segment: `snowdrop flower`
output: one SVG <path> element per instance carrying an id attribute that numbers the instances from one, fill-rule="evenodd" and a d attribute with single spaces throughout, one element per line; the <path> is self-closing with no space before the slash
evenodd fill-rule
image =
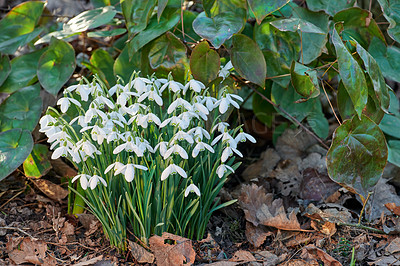
<path id="1" fill-rule="evenodd" d="M 179 131 L 175 134 L 171 140 L 172 142 L 177 141 L 181 141 L 186 140 L 188 143 L 193 144 L 194 142 L 194 141 L 191 135 L 186 132 L 185 132 L 181 130 Z"/>
<path id="2" fill-rule="evenodd" d="M 208 95 L 209 96 L 203 96 L 201 102 L 204 103 L 205 103 L 205 105 L 209 111 L 210 111 L 214 110 L 215 106 L 215 104 L 217 101 L 217 99 Z"/>
<path id="3" fill-rule="evenodd" d="M 243 129 L 240 129 L 240 133 L 236 136 L 235 140 L 237 143 L 240 142 L 245 142 L 246 140 L 246 139 L 253 143 L 256 143 L 256 139 L 252 136 L 249 134 L 243 132 Z"/>
<path id="4" fill-rule="evenodd" d="M 87 156 L 94 158 L 94 154 L 96 154 L 100 155 L 101 153 L 101 152 L 97 150 L 96 146 L 93 145 L 90 141 L 83 139 L 77 142 L 74 150 L 76 151 L 80 150 L 84 152 Z"/>
<path id="5" fill-rule="evenodd" d="M 217 169 L 216 171 L 218 176 L 220 177 L 218 178 L 222 178 L 228 170 L 232 172 L 233 173 L 235 172 L 233 168 L 227 165 L 223 164 L 221 164 Z"/>
<path id="6" fill-rule="evenodd" d="M 103 94 L 103 90 L 99 84 L 94 82 L 88 85 L 91 91 L 90 93 L 93 97 L 100 96 Z"/>
<path id="7" fill-rule="evenodd" d="M 184 178 L 187 178 L 187 175 L 185 171 L 180 167 L 174 164 L 171 164 L 162 172 L 161 177 L 161 181 L 163 181 L 169 177 L 169 175 L 175 174 L 177 173 Z"/>
<path id="8" fill-rule="evenodd" d="M 78 95 L 80 95 L 82 101 L 88 101 L 88 98 L 91 92 L 91 87 L 87 85 L 83 84 L 79 84 L 77 85 L 73 85 L 66 89 L 65 91 L 68 92 L 72 92 L 74 89 Z"/>
<path id="9" fill-rule="evenodd" d="M 132 82 L 132 87 L 136 89 L 136 91 L 140 94 L 145 93 L 147 91 L 146 84 L 150 84 L 152 83 L 149 79 L 145 78 L 137 77 Z"/>
<path id="10" fill-rule="evenodd" d="M 101 177 L 97 175 L 93 175 L 89 180 L 89 185 L 92 190 L 97 186 L 97 184 L 101 182 L 104 186 L 107 186 L 107 184 L 105 180 Z"/>
<path id="11" fill-rule="evenodd" d="M 119 110 L 119 112 L 121 115 L 125 115 L 127 113 L 132 116 L 137 114 L 139 112 L 140 108 L 145 109 L 146 107 L 146 105 L 138 103 L 134 103 L 128 107 L 122 106 L 121 107 Z"/>
<path id="12" fill-rule="evenodd" d="M 197 127 L 190 129 L 187 133 L 191 135 L 193 138 L 194 139 L 198 139 L 203 140 L 203 137 L 207 138 L 205 139 L 210 139 L 210 135 L 209 134 L 205 129 L 200 126 L 197 126 Z"/>
<path id="13" fill-rule="evenodd" d="M 64 98 L 60 98 L 57 102 L 57 105 L 60 105 L 60 108 L 62 113 L 66 113 L 68 110 L 71 104 L 72 103 L 77 106 L 81 107 L 81 106 L 80 102 L 75 99 L 66 97 L 62 97 Z"/>
<path id="14" fill-rule="evenodd" d="M 163 85 L 162 85 L 160 89 L 160 93 L 161 93 L 167 88 L 173 92 L 176 93 L 184 89 L 184 86 L 180 83 L 172 80 L 170 81 L 169 81 Z"/>
<path id="15" fill-rule="evenodd" d="M 80 179 L 80 184 L 83 189 L 86 190 L 88 186 L 89 182 L 89 180 L 91 177 L 90 175 L 82 174 L 78 174 L 80 175 L 76 175 L 72 180 L 72 184 L 73 183 L 78 179 Z"/>
<path id="16" fill-rule="evenodd" d="M 140 102 L 144 101 L 147 97 L 149 101 L 154 101 L 160 106 L 164 105 L 163 104 L 163 101 L 161 97 L 158 93 L 158 92 L 153 89 L 151 89 L 151 90 L 144 93 L 138 98 L 138 102 Z"/>
<path id="17" fill-rule="evenodd" d="M 179 126 L 183 129 L 184 129 L 188 128 L 193 117 L 199 119 L 199 115 L 196 113 L 190 110 L 189 111 L 183 112 L 177 117 L 181 119 L 181 122 Z"/>
<path id="18" fill-rule="evenodd" d="M 60 132 L 55 133 L 48 138 L 48 142 L 50 143 L 55 142 L 55 144 L 56 144 L 60 142 L 64 142 L 71 139 L 69 135 L 65 130 L 58 131 Z"/>
<path id="19" fill-rule="evenodd" d="M 215 107 L 217 107 L 218 105 L 220 113 L 223 114 L 228 110 L 231 104 L 236 108 L 239 109 L 240 107 L 232 98 L 232 97 L 238 100 L 243 101 L 243 100 L 240 96 L 232 94 L 227 94 L 215 103 Z"/>
<path id="20" fill-rule="evenodd" d="M 105 169 L 104 174 L 107 174 L 109 171 L 114 170 L 114 172 L 123 167 L 125 165 L 119 162 L 115 162 L 111 164 Z M 114 175 L 116 175 L 115 172 Z"/>
<path id="21" fill-rule="evenodd" d="M 124 150 L 128 152 L 133 152 L 137 150 L 138 152 L 138 148 L 133 137 L 129 135 L 129 136 L 125 138 L 125 136 L 123 139 L 125 142 L 118 146 L 113 150 L 113 154 L 117 154 Z"/>
<path id="22" fill-rule="evenodd" d="M 220 122 L 218 123 L 213 127 L 211 132 L 213 132 L 217 129 L 220 133 L 224 133 L 225 131 L 229 126 L 229 124 L 225 122 Z"/>
<path id="23" fill-rule="evenodd" d="M 197 142 L 197 143 L 193 150 L 192 155 L 193 158 L 197 157 L 197 155 L 198 155 L 200 151 L 204 151 L 206 149 L 212 153 L 214 153 L 214 149 L 208 144 L 203 142 Z"/>
<path id="24" fill-rule="evenodd" d="M 129 90 L 126 85 L 125 87 L 120 84 L 117 84 L 115 85 L 109 89 L 108 94 L 110 96 L 112 96 L 117 92 L 121 93 L 122 92 L 126 90 Z"/>
<path id="25" fill-rule="evenodd" d="M 167 150 L 164 155 L 164 160 L 165 160 L 171 156 L 173 154 L 179 155 L 184 159 L 188 159 L 188 155 L 186 151 L 178 144 L 175 144 Z"/>
<path id="26" fill-rule="evenodd" d="M 57 121 L 53 116 L 49 115 L 45 115 L 39 120 L 40 128 L 39 132 L 45 132 L 47 129 L 47 127 L 52 127 Z"/>
<path id="27" fill-rule="evenodd" d="M 99 110 L 95 104 L 91 103 L 91 104 L 88 110 L 85 114 L 85 118 L 84 122 L 86 123 L 90 123 L 93 118 L 97 118 L 99 116 L 104 120 L 108 119 L 107 118 L 106 114 L 103 111 Z"/>
<path id="28" fill-rule="evenodd" d="M 193 111 L 197 114 L 205 121 L 207 121 L 207 116 L 209 113 L 208 109 L 202 104 L 200 103 L 194 103 L 193 106 L 192 111 Z"/>
<path id="29" fill-rule="evenodd" d="M 100 145 L 102 144 L 104 140 L 107 136 L 106 132 L 100 127 L 97 125 L 93 125 L 95 126 L 89 126 L 85 127 L 80 130 L 81 133 L 86 131 L 90 129 L 92 129 L 91 132 L 91 136 L 94 141 L 98 141 L 96 142 Z"/>
<path id="30" fill-rule="evenodd" d="M 114 108 L 114 104 L 107 98 L 101 95 L 99 96 L 97 96 L 93 102 L 96 103 L 99 108 L 104 108 L 106 104 L 109 108 L 113 109 Z"/>
<path id="31" fill-rule="evenodd" d="M 231 145 L 235 147 L 237 146 L 237 142 L 236 141 L 228 132 L 229 131 L 225 131 L 224 133 L 219 135 L 212 141 L 211 145 L 215 146 L 214 145 L 221 139 L 222 139 L 222 142 L 228 142 L 230 146 Z"/>
<path id="32" fill-rule="evenodd" d="M 82 127 L 86 127 L 87 125 L 87 123 L 85 121 L 85 116 L 78 116 L 76 117 L 69 122 L 69 125 L 73 125 L 76 121 L 78 121 L 78 125 L 80 125 Z"/>
<path id="33" fill-rule="evenodd" d="M 137 120 L 137 124 L 143 127 L 143 128 L 147 128 L 148 124 L 149 123 L 153 122 L 158 125 L 162 124 L 161 123 L 160 119 L 154 114 L 153 113 L 149 113 L 145 115 L 139 114 L 136 117 L 132 117 L 128 122 L 128 124 L 132 123 L 136 118 Z"/>
<path id="34" fill-rule="evenodd" d="M 164 157 L 164 156 L 168 149 L 168 142 L 163 141 L 159 142 L 154 148 L 154 151 L 157 151 L 158 148 L 160 152 L 160 155 Z"/>
<path id="35" fill-rule="evenodd" d="M 107 143 L 110 143 L 112 141 L 116 141 L 122 138 L 120 133 L 113 128 L 114 129 L 110 132 L 108 134 L 106 140 L 107 138 Z"/>
<path id="36" fill-rule="evenodd" d="M 143 139 L 137 137 L 136 144 L 138 148 L 138 151 L 135 151 L 136 155 L 140 157 L 142 157 L 143 156 L 145 151 L 147 150 L 152 153 L 156 152 L 153 149 L 150 144 L 147 140 Z"/>
<path id="37" fill-rule="evenodd" d="M 219 77 L 223 77 L 223 79 L 227 78 L 230 74 L 230 70 L 234 67 L 233 66 L 231 62 L 230 60 L 223 68 L 221 65 L 221 69 L 218 75 Z"/>
<path id="38" fill-rule="evenodd" d="M 60 157 L 66 157 L 69 152 L 71 148 L 68 144 L 67 142 L 61 142 L 59 147 L 56 149 L 54 151 L 51 156 L 51 159 L 58 159 Z"/>
<path id="39" fill-rule="evenodd" d="M 173 116 L 171 117 L 166 119 L 160 124 L 160 128 L 162 128 L 169 124 L 169 123 L 173 126 L 180 126 L 180 125 L 182 122 L 183 121 L 179 118 L 175 116 Z"/>
<path id="40" fill-rule="evenodd" d="M 200 197 L 201 194 L 199 189 L 196 185 L 192 184 L 188 186 L 185 191 L 185 197 L 187 197 L 188 196 L 190 192 L 194 192 L 198 196 Z"/>
<path id="41" fill-rule="evenodd" d="M 223 151 L 221 156 L 221 160 L 223 163 L 227 161 L 227 159 L 233 155 L 233 152 L 240 156 L 241 157 L 243 157 L 242 153 L 235 148 L 230 146 L 226 147 Z"/>
<path id="42" fill-rule="evenodd" d="M 135 168 L 147 171 L 149 169 L 145 166 L 129 163 L 125 165 L 121 164 L 116 165 L 115 168 L 116 169 L 114 175 L 123 174 L 127 182 L 131 182 L 134 178 L 135 172 Z"/>
<path id="43" fill-rule="evenodd" d="M 169 114 L 170 114 L 178 108 L 182 108 L 183 107 L 187 109 L 188 110 L 192 108 L 192 105 L 188 102 L 185 100 L 181 98 L 177 98 L 176 100 L 171 103 L 167 111 L 168 113 Z"/>
<path id="44" fill-rule="evenodd" d="M 202 89 L 205 89 L 205 85 L 202 82 L 192 79 L 185 85 L 184 89 L 184 93 L 186 93 L 187 89 L 189 88 L 195 92 L 200 93 Z"/>
<path id="45" fill-rule="evenodd" d="M 134 92 L 126 91 L 122 91 L 119 95 L 117 99 L 117 103 L 122 106 L 126 106 L 127 101 L 132 97 L 130 96 L 138 96 L 138 94 Z"/>

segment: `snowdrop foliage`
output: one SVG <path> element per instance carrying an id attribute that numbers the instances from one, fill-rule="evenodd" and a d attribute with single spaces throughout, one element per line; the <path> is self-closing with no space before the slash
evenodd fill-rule
<path id="1" fill-rule="evenodd" d="M 231 129 L 227 122 L 221 121 L 220 117 L 231 108 L 238 108 L 243 99 L 224 88 L 216 97 L 211 96 L 209 88 L 199 81 L 191 79 L 185 85 L 170 79 L 144 78 L 135 73 L 126 85 L 118 84 L 109 89 L 95 78 L 92 83 L 86 82 L 67 88 L 64 92 L 64 97 L 57 101 L 62 113 L 52 108 L 40 120 L 41 132 L 46 134 L 53 150 L 52 158 L 65 157 L 75 164 L 80 173 L 71 180 L 90 195 L 100 195 L 103 189 L 118 195 L 127 200 L 133 202 L 131 215 L 137 223 L 140 217 L 151 217 L 142 210 L 156 214 L 151 229 L 138 230 L 138 234 L 146 238 L 155 233 L 175 229 L 186 235 L 201 238 L 210 215 L 210 209 L 215 208 L 213 201 L 224 183 L 228 174 L 233 173 L 238 166 L 233 164 L 235 155 L 244 156 L 238 149 L 238 142 L 249 140 L 255 143 L 255 139 L 240 128 Z M 191 219 L 200 227 L 200 232 L 188 229 Z M 137 227 L 146 227 L 142 220 Z M 194 217 L 186 220 L 189 213 Z M 227 68 L 221 75 L 226 75 Z M 133 197 L 144 197 L 139 200 Z"/>

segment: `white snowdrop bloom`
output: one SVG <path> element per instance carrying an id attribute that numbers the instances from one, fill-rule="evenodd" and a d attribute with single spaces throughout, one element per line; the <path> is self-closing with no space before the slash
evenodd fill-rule
<path id="1" fill-rule="evenodd" d="M 205 102 L 205 105 L 209 111 L 210 111 L 214 110 L 215 106 L 215 104 L 217 101 L 217 99 L 213 97 L 209 96 L 203 96 L 201 101 L 204 105 Z"/>
<path id="2" fill-rule="evenodd" d="M 229 126 L 229 124 L 225 122 L 221 122 L 217 123 L 212 129 L 211 132 L 213 132 L 217 129 L 220 133 L 224 133 L 225 131 Z"/>
<path id="3" fill-rule="evenodd" d="M 200 197 L 201 194 L 199 189 L 196 185 L 192 184 L 188 186 L 185 191 L 185 197 L 187 197 L 188 196 L 190 192 L 194 192 L 198 196 Z"/>
<path id="4" fill-rule="evenodd" d="M 60 108 L 62 113 L 66 113 L 68 110 L 71 104 L 72 103 L 77 106 L 81 107 L 81 106 L 80 102 L 75 99 L 66 97 L 62 97 L 64 98 L 60 98 L 57 102 L 57 105 L 60 105 Z"/>
<path id="5" fill-rule="evenodd" d="M 105 169 L 104 174 L 107 174 L 109 171 L 114 170 L 114 175 L 116 175 L 115 172 L 119 169 L 125 165 L 119 162 L 115 162 L 111 164 Z"/>
<path id="6" fill-rule="evenodd" d="M 62 131 L 62 127 L 60 126 L 49 126 L 47 127 L 40 130 L 42 130 L 41 132 L 45 133 L 45 134 L 48 138 L 57 133 L 61 131 Z"/>
<path id="7" fill-rule="evenodd" d="M 192 120 L 192 118 L 195 118 L 200 119 L 198 114 L 194 113 L 196 112 L 189 111 L 187 111 L 182 113 L 177 117 L 181 119 L 181 122 L 179 126 L 183 129 L 185 129 L 189 127 L 190 123 Z"/>
<path id="8" fill-rule="evenodd" d="M 97 175 L 93 175 L 89 180 L 89 185 L 92 190 L 95 189 L 95 188 L 98 184 L 99 183 L 101 182 L 104 186 L 107 186 L 107 184 L 105 180 L 101 177 Z"/>
<path id="9" fill-rule="evenodd" d="M 114 94 L 118 92 L 119 93 L 123 92 L 124 91 L 126 86 L 124 88 L 124 86 L 120 84 L 118 84 L 114 85 L 114 86 L 110 88 L 108 92 L 109 96 L 113 96 Z"/>
<path id="10" fill-rule="evenodd" d="M 229 131 L 225 131 L 225 132 L 219 135 L 212 141 L 211 145 L 214 146 L 221 138 L 222 140 L 222 142 L 228 142 L 229 144 L 230 145 L 235 147 L 236 149 L 237 144 L 236 140 L 227 132 Z"/>
<path id="11" fill-rule="evenodd" d="M 186 132 L 185 132 L 181 130 L 179 131 L 175 134 L 171 140 L 171 142 L 180 141 L 186 140 L 188 143 L 193 144 L 194 142 L 194 141 L 191 135 Z"/>
<path id="12" fill-rule="evenodd" d="M 166 151 L 163 157 L 164 159 L 165 160 L 171 156 L 173 154 L 179 155 L 184 159 L 188 159 L 188 155 L 186 151 L 178 144 L 174 144 Z"/>
<path id="13" fill-rule="evenodd" d="M 151 77 L 151 81 L 155 87 L 159 89 L 162 85 L 168 82 L 168 80 L 164 78 L 162 78 L 158 79 L 153 77 L 152 79 Z"/>
<path id="14" fill-rule="evenodd" d="M 161 97 L 156 90 L 152 89 L 151 90 L 144 93 L 138 98 L 138 102 L 142 102 L 143 101 L 147 98 L 150 101 L 154 101 L 160 106 L 164 105 L 163 104 L 163 101 Z"/>
<path id="15" fill-rule="evenodd" d="M 125 142 L 118 146 L 113 150 L 113 154 L 117 154 L 124 150 L 128 152 L 133 152 L 136 150 L 138 150 L 138 148 L 135 142 L 135 141 L 132 136 L 127 136 L 129 137 L 123 137 L 123 139 Z"/>
<path id="16" fill-rule="evenodd" d="M 127 124 L 127 122 L 124 116 L 122 116 L 119 112 L 113 111 L 110 114 L 109 112 L 107 117 L 108 119 L 103 121 L 103 125 L 109 127 L 111 126 L 112 127 L 115 125 L 119 125 L 120 127 L 124 127 L 124 124 Z"/>
<path id="17" fill-rule="evenodd" d="M 216 171 L 218 176 L 220 177 L 218 178 L 222 178 L 228 170 L 232 172 L 230 173 L 234 173 L 235 172 L 233 168 L 228 165 L 222 164 L 217 168 L 217 170 Z"/>
<path id="18" fill-rule="evenodd" d="M 233 155 L 233 152 L 240 156 L 241 157 L 243 157 L 242 153 L 235 148 L 230 146 L 226 147 L 223 151 L 221 156 L 221 160 L 223 163 L 227 161 L 227 159 Z"/>
<path id="19" fill-rule="evenodd" d="M 185 85 L 184 89 L 184 93 L 186 93 L 187 89 L 189 88 L 195 92 L 200 93 L 202 89 L 205 89 L 205 85 L 201 82 L 197 80 L 192 79 Z"/>
<path id="20" fill-rule="evenodd" d="M 147 91 L 146 84 L 150 84 L 152 83 L 149 79 L 145 78 L 137 77 L 132 82 L 132 87 L 136 89 L 136 91 L 140 94 L 145 93 Z"/>
<path id="21" fill-rule="evenodd" d="M 94 158 L 94 154 L 96 154 L 100 155 L 101 153 L 101 152 L 97 150 L 96 146 L 93 145 L 90 141 L 82 139 L 76 143 L 75 151 L 80 150 L 84 152 L 87 156 Z"/>
<path id="22" fill-rule="evenodd" d="M 203 137 L 207 138 L 205 139 L 210 139 L 210 135 L 209 134 L 205 129 L 200 126 L 198 126 L 191 129 L 186 133 L 190 134 L 193 138 L 194 139 L 198 139 L 203 140 Z"/>
<path id="23" fill-rule="evenodd" d="M 121 105 L 122 106 L 126 106 L 127 101 L 132 97 L 130 96 L 134 96 L 137 97 L 138 95 L 138 93 L 127 91 L 122 91 L 117 98 L 117 104 Z"/>
<path id="24" fill-rule="evenodd" d="M 92 101 L 100 108 L 104 108 L 106 104 L 109 108 L 113 109 L 114 107 L 114 103 L 113 105 L 112 101 L 105 97 L 101 95 L 99 96 L 98 96 Z"/>
<path id="25" fill-rule="evenodd" d="M 78 174 L 80 175 L 76 175 L 72 180 L 72 184 L 73 183 L 78 179 L 80 180 L 80 184 L 83 189 L 86 190 L 88 186 L 90 178 L 91 178 L 91 176 L 86 174 Z"/>
<path id="26" fill-rule="evenodd" d="M 79 125 L 82 127 L 86 127 L 87 125 L 87 123 L 85 121 L 85 116 L 78 116 L 74 118 L 69 122 L 69 125 L 73 125 L 77 120 L 78 124 Z"/>
<path id="27" fill-rule="evenodd" d="M 156 150 L 159 149 L 160 155 L 164 157 L 164 156 L 168 149 L 168 142 L 162 141 L 160 142 L 154 147 L 154 151 L 158 151 Z"/>
<path id="28" fill-rule="evenodd" d="M 214 149 L 208 144 L 200 141 L 199 143 L 198 141 L 192 152 L 192 157 L 194 158 L 198 156 L 196 155 L 198 155 L 200 151 L 204 151 L 206 149 L 212 153 L 214 153 Z"/>
<path id="29" fill-rule="evenodd" d="M 223 114 L 229 109 L 230 105 L 233 105 L 235 108 L 240 109 L 240 107 L 239 105 L 234 99 L 239 100 L 239 101 L 243 102 L 243 100 L 240 96 L 233 94 L 226 93 L 225 97 L 223 97 L 220 99 L 215 103 L 215 107 L 217 107 L 218 105 L 220 113 Z"/>
<path id="30" fill-rule="evenodd" d="M 89 108 L 86 112 L 85 114 L 85 118 L 84 122 L 86 123 L 90 123 L 93 118 L 96 118 L 100 116 L 103 120 L 106 120 L 107 118 L 106 114 L 102 111 L 98 109 L 96 105 L 92 103 Z"/>
<path id="31" fill-rule="evenodd" d="M 121 137 L 120 133 L 113 129 L 110 133 L 108 133 L 107 137 L 106 141 L 107 139 L 107 143 L 110 143 L 112 141 L 116 141 L 120 139 L 121 139 Z"/>
<path id="32" fill-rule="evenodd" d="M 218 75 L 219 77 L 223 77 L 223 79 L 227 78 L 230 74 L 230 70 L 234 67 L 233 66 L 231 62 L 230 60 L 223 68 L 221 65 L 221 69 Z"/>
<path id="33" fill-rule="evenodd" d="M 53 134 L 53 135 L 48 138 L 47 142 L 51 143 L 55 142 L 55 144 L 59 143 L 60 142 L 64 142 L 71 139 L 69 135 L 65 130 L 62 130 L 58 132 Z"/>
<path id="34" fill-rule="evenodd" d="M 235 140 L 237 143 L 241 142 L 245 142 L 246 140 L 246 139 L 253 143 L 256 143 L 256 139 L 252 136 L 251 135 L 246 133 L 241 129 L 239 134 L 236 136 Z"/>
<path id="35" fill-rule="evenodd" d="M 136 137 L 136 144 L 139 150 L 140 151 L 135 151 L 136 155 L 140 157 L 142 157 L 143 156 L 145 151 L 147 150 L 152 153 L 156 152 L 154 150 L 148 141 L 142 138 Z"/>
<path id="36" fill-rule="evenodd" d="M 140 165 L 133 164 L 129 163 L 125 165 L 123 165 L 122 163 L 115 166 L 115 171 L 114 175 L 123 174 L 127 182 L 131 182 L 134 178 L 135 172 L 135 168 L 143 170 L 148 170 L 148 168 L 144 166 Z"/>
<path id="37" fill-rule="evenodd" d="M 180 126 L 180 125 L 182 122 L 183 121 L 179 118 L 175 116 L 173 116 L 171 117 L 166 119 L 160 124 L 160 128 L 162 128 L 169 124 L 171 124 L 173 126 Z"/>
<path id="38" fill-rule="evenodd" d="M 66 88 L 64 92 L 66 93 L 70 93 L 73 91 L 77 92 L 75 93 L 79 95 L 80 95 L 82 101 L 88 101 L 88 96 L 90 95 L 91 91 L 91 87 L 86 84 L 76 84 L 78 85 L 73 85 Z"/>
<path id="39" fill-rule="evenodd" d="M 39 120 L 40 128 L 39 132 L 45 132 L 47 128 L 48 127 L 52 127 L 57 121 L 53 116 L 49 115 L 45 115 Z"/>
<path id="40" fill-rule="evenodd" d="M 163 181 L 169 177 L 170 175 L 178 173 L 178 174 L 184 178 L 187 178 L 187 175 L 185 171 L 180 166 L 173 164 L 171 164 L 162 172 L 161 177 L 161 181 Z"/>
<path id="41" fill-rule="evenodd" d="M 121 115 L 125 115 L 127 113 L 132 116 L 132 115 L 136 115 L 139 112 L 140 108 L 145 109 L 146 107 L 146 105 L 138 103 L 135 103 L 127 107 L 122 106 L 119 110 L 119 112 Z"/>
<path id="42" fill-rule="evenodd" d="M 80 130 L 81 133 L 90 129 L 91 129 L 91 136 L 94 141 L 98 141 L 97 142 L 100 146 L 107 137 L 107 136 L 106 132 L 102 128 L 97 125 L 93 125 L 95 126 L 89 126 L 85 127 Z"/>
<path id="43" fill-rule="evenodd" d="M 51 159 L 58 159 L 60 157 L 66 157 L 69 152 L 70 148 L 68 146 L 66 142 L 62 142 L 58 148 L 54 150 L 54 151 L 51 156 Z"/>
<path id="44" fill-rule="evenodd" d="M 173 92 L 176 93 L 184 89 L 184 86 L 180 83 L 172 80 L 170 81 L 169 81 L 163 85 L 162 85 L 160 89 L 160 93 L 161 93 L 167 88 Z"/>
<path id="45" fill-rule="evenodd" d="M 143 127 L 143 128 L 147 128 L 148 124 L 149 123 L 153 122 L 158 125 L 162 124 L 161 123 L 160 119 L 154 114 L 153 113 L 149 113 L 145 115 L 139 114 L 137 116 L 137 124 Z M 128 121 L 128 122 L 129 123 L 131 120 Z"/>
<path id="46" fill-rule="evenodd" d="M 182 108 L 183 107 L 188 110 L 192 108 L 192 105 L 187 101 L 181 98 L 177 98 L 176 100 L 172 102 L 168 108 L 167 113 L 170 114 L 178 108 Z"/>
<path id="47" fill-rule="evenodd" d="M 202 104 L 200 103 L 194 103 L 193 106 L 192 112 L 193 111 L 197 114 L 205 121 L 207 121 L 207 116 L 209 113 L 208 109 Z"/>

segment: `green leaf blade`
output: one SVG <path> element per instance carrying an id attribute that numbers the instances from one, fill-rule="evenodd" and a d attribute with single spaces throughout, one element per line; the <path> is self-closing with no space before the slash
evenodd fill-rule
<path id="1" fill-rule="evenodd" d="M 193 49 L 190 60 L 190 68 L 194 78 L 206 84 L 210 83 L 213 80 L 217 77 L 220 67 L 220 58 L 218 54 L 215 50 L 211 50 L 207 42 L 202 42 Z"/>

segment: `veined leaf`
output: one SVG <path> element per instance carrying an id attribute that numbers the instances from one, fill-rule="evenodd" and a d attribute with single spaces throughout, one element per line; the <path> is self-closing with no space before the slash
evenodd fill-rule
<path id="1" fill-rule="evenodd" d="M 92 54 L 90 61 L 91 64 L 101 70 L 104 74 L 106 79 L 106 83 L 110 84 L 108 86 L 112 86 L 116 83 L 115 78 L 113 70 L 114 60 L 110 54 L 106 51 L 102 49 L 96 49 Z"/>
<path id="2" fill-rule="evenodd" d="M 11 64 L 8 56 L 6 55 L 0 55 L 0 87 L 7 78 L 11 71 Z"/>
<path id="3" fill-rule="evenodd" d="M 400 2 L 396 0 L 378 0 L 384 15 L 387 20 L 390 24 L 387 31 L 390 37 L 394 40 L 400 43 Z"/>
<path id="4" fill-rule="evenodd" d="M 384 76 L 389 79 L 400 83 L 400 60 L 397 59 L 400 58 L 400 48 L 393 46 L 386 47 L 385 43 L 378 38 L 374 38 L 371 42 L 369 46 L 368 50 L 371 55 L 377 62 Z"/>
<path id="5" fill-rule="evenodd" d="M 355 0 L 334 0 L 336 1 L 328 0 L 307 0 L 307 5 L 310 10 L 315 11 L 319 11 L 323 10 L 324 11 L 328 14 L 332 16 L 336 14 L 338 12 L 344 9 L 349 8 L 353 6 L 355 2 Z"/>
<path id="6" fill-rule="evenodd" d="M 155 0 L 144 1 L 140 0 L 121 0 L 121 5 L 122 11 L 126 21 L 126 25 L 128 30 L 131 37 L 135 36 L 138 33 L 145 29 L 148 24 L 152 12 L 156 3 Z"/>
<path id="7" fill-rule="evenodd" d="M 193 75 L 195 79 L 199 80 L 205 84 L 209 83 L 217 77 L 220 67 L 220 58 L 217 52 L 209 47 L 209 44 L 205 41 L 203 41 L 194 48 L 191 55 L 190 62 L 190 68 Z"/>
<path id="8" fill-rule="evenodd" d="M 32 151 L 25 161 L 23 163 L 23 167 L 25 175 L 25 176 L 30 177 L 40 178 L 40 177 L 45 175 L 51 168 L 51 165 L 48 156 L 49 151 L 48 146 L 41 144 L 35 144 Z"/>
<path id="9" fill-rule="evenodd" d="M 313 70 L 310 68 L 297 62 L 293 61 L 291 68 L 291 78 L 292 84 L 296 91 L 298 93 L 306 99 L 313 98 L 317 97 L 320 93 L 318 79 L 316 70 Z"/>
<path id="10" fill-rule="evenodd" d="M 317 26 L 312 23 L 307 21 L 300 18 L 288 18 L 286 19 L 282 19 L 276 20 L 271 22 L 271 26 L 272 25 L 281 31 L 288 31 L 295 32 L 300 31 L 306 33 L 326 34 L 326 32 Z"/>
<path id="11" fill-rule="evenodd" d="M 291 0 L 247 0 L 248 3 L 256 18 L 258 24 L 261 24 L 262 20 L 268 15 L 278 10 L 287 4 Z"/>

